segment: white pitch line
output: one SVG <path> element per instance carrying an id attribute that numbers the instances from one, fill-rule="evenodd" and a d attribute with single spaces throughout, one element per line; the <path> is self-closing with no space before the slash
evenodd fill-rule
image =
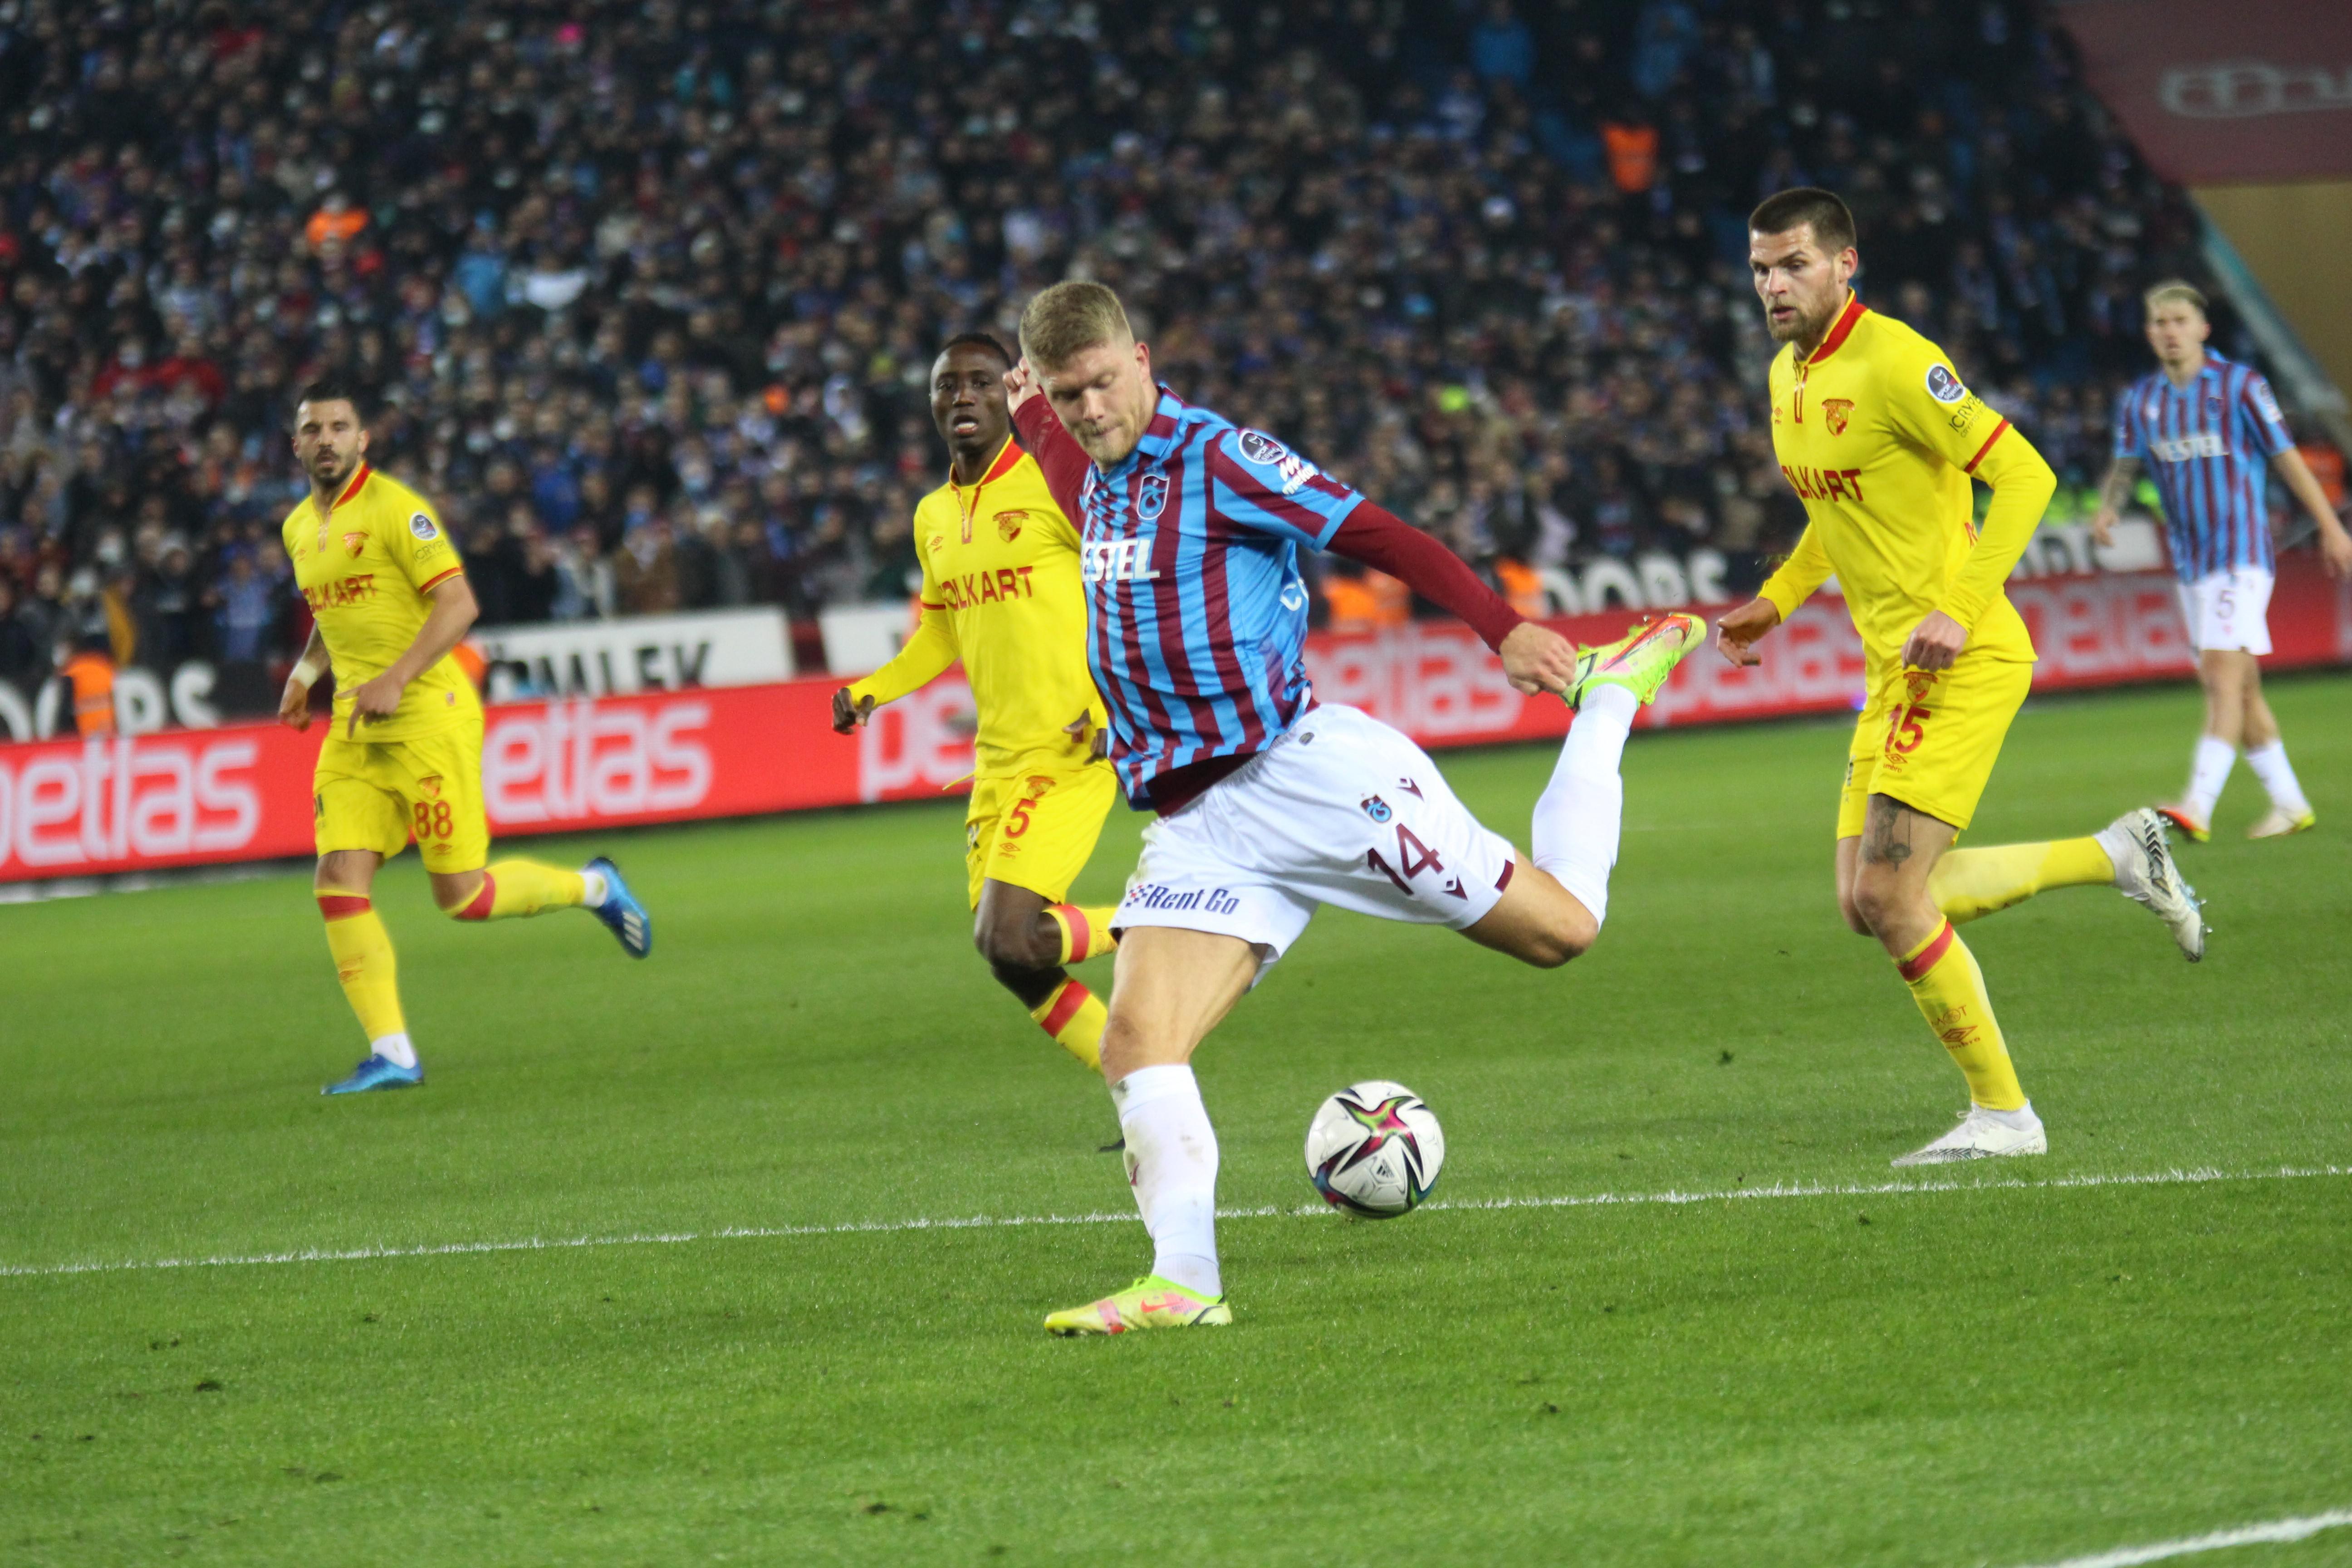
<path id="1" fill-rule="evenodd" d="M 461 1242 L 405 1247 L 382 1246 L 170 1258 L 0 1265 L 0 1279 L 416 1258 L 688 1243 L 701 1241 L 1106 1224 L 1135 1221 L 1132 1212 L 1093 1212 L 1080 1214 L 863 1221 L 760 1227 L 733 1226 L 707 1230 Z M 2066 1176 L 2044 1181 L 1895 1182 L 1870 1184 L 1780 1184 L 1707 1190 L 1616 1193 L 1435 1202 L 1423 1205 L 1428 1210 L 1459 1212 L 1651 1205 L 1676 1205 L 1747 1199 L 1842 1197 L 2210 1184 L 2352 1176 L 2352 1167 L 2331 1165 L 2232 1172 L 2206 1168 Z M 1335 1212 L 1325 1206 L 1219 1209 L 1218 1218 L 1327 1217 Z"/>
<path id="2" fill-rule="evenodd" d="M 2352 1510 L 2339 1510 L 2315 1515 L 2243 1526 L 2200 1536 L 2067 1559 L 2044 1568 L 2122 1568 L 2242 1545 L 2299 1542 L 2327 1530 L 2352 1525 Z"/>

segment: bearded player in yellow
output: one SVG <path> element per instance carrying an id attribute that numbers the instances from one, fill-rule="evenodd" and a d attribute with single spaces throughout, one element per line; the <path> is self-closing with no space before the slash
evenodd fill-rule
<path id="1" fill-rule="evenodd" d="M 913 532 L 922 568 L 919 626 L 896 658 L 834 696 L 834 729 L 847 735 L 883 705 L 922 687 L 961 658 L 976 704 L 978 766 L 966 819 L 968 891 L 978 950 L 1043 1030 L 1089 1068 L 1097 1069 L 1106 1008 L 1065 966 L 1115 950 L 1110 907 L 1082 909 L 1065 901 L 1069 885 L 1087 863 L 1118 788 L 1111 766 L 1095 753 L 1105 714 L 1087 661 L 1087 615 L 1077 534 L 1052 498 L 1035 461 L 1013 441 L 1003 378 L 1012 358 L 993 338 L 972 332 L 950 340 L 933 365 L 930 411 L 951 456 L 949 481 L 917 504 Z"/>
<path id="2" fill-rule="evenodd" d="M 1760 662 L 1753 646 L 1834 573 L 1865 649 L 1867 700 L 1852 745 L 1836 830 L 1838 898 L 1850 926 L 1882 942 L 1925 1018 L 1967 1079 L 1971 1103 L 1954 1131 L 1893 1163 L 1898 1166 L 2045 1152 L 2046 1132 L 2019 1082 L 1976 961 L 1953 927 L 2061 885 L 2110 885 L 2162 918 L 2189 959 L 2201 957 L 2205 931 L 2193 894 L 2180 882 L 2158 815 L 2136 810 L 2094 836 L 2055 842 L 1953 850 L 1955 837 L 1969 825 L 2011 721 L 2028 692 L 2035 654 L 2023 622 L 2001 588 L 2055 489 L 2053 471 L 2027 441 L 1963 384 L 1938 347 L 1906 325 L 1868 310 L 1847 286 L 1859 265 L 1853 216 L 1834 194 L 1803 187 L 1772 195 L 1750 217 L 1751 272 L 1780 352 L 1769 373 L 1774 445 L 1784 474 L 1806 505 L 1810 523 L 1791 555 L 1754 600 L 1718 622 L 1717 647 L 1738 666 Z M 1971 477 L 1992 488 L 1981 529 L 1972 525 Z"/>
<path id="3" fill-rule="evenodd" d="M 575 906 L 592 909 L 635 958 L 650 951 L 650 921 L 609 859 L 598 858 L 578 871 L 514 858 L 486 867 L 488 839 L 480 776 L 484 714 L 471 679 L 449 656 L 478 613 L 456 552 L 432 508 L 416 493 L 365 463 L 369 438 L 352 390 L 324 381 L 306 387 L 296 408 L 293 447 L 311 489 L 283 522 L 283 542 L 316 624 L 283 692 L 278 719 L 297 731 L 309 728 L 310 687 L 331 668 L 338 689 L 314 775 L 316 893 L 342 989 L 370 1042 L 370 1055 L 330 1095 L 418 1084 L 424 1076 L 399 1001 L 393 946 L 370 899 L 375 870 L 415 839 L 440 910 L 457 921 L 488 921 Z"/>

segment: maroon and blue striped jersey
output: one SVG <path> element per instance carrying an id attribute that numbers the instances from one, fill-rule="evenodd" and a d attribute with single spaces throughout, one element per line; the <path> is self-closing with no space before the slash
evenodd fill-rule
<path id="1" fill-rule="evenodd" d="M 1304 657 L 1310 595 L 1299 567 L 1299 551 L 1323 549 L 1363 499 L 1277 440 L 1184 402 L 1162 385 L 1158 405 L 1134 451 L 1108 472 L 1087 463 L 1076 512 L 1088 604 L 1089 661 L 1108 714 L 1113 756 L 1130 802 L 1146 805 L 1154 779 L 1198 762 L 1255 754 L 1286 731 L 1312 701 Z"/>
<path id="2" fill-rule="evenodd" d="M 2119 403 L 2116 417 L 2115 457 L 2145 461 L 2161 497 L 2174 566 L 2183 583 L 2243 567 L 2274 570 L 2265 498 L 2268 459 L 2294 444 L 2273 392 L 2260 372 L 2208 352 L 2202 371 L 2185 387 L 2177 387 L 2161 369 L 2134 384 Z"/>

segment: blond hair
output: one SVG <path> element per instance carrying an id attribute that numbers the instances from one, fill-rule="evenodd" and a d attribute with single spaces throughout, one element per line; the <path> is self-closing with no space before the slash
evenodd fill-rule
<path id="1" fill-rule="evenodd" d="M 2161 306 L 2175 302 L 2185 302 L 2194 307 L 2201 318 L 2208 315 L 2207 299 L 2202 292 L 2184 279 L 2173 279 L 2156 283 L 2144 293 L 2144 308 L 2150 316 Z"/>
<path id="2" fill-rule="evenodd" d="M 1115 290 L 1097 281 L 1067 280 L 1053 285 L 1034 297 L 1023 312 L 1019 331 L 1023 352 L 1038 369 L 1050 371 L 1066 364 L 1081 351 L 1101 344 L 1133 342 L 1130 322 Z"/>

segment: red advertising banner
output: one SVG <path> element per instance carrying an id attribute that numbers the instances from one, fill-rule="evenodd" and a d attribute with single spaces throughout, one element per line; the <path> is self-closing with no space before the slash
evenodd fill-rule
<path id="1" fill-rule="evenodd" d="M 2323 0 L 2239 0 L 2223 10 L 2201 0 L 2067 0 L 2056 14 L 2078 44 L 2090 86 L 2117 116 L 2149 163 L 2166 178 L 2180 184 L 2237 184 L 2334 178 L 2352 174 L 2352 5 Z"/>
<path id="2" fill-rule="evenodd" d="M 830 732 L 831 679 L 495 707 L 489 710 L 483 759 L 485 800 L 496 837 L 740 816 L 939 795 L 960 786 L 972 767 L 971 691 L 953 674 L 884 710 L 853 741 Z M 310 855 L 312 848 L 310 784 L 321 732 L 257 725 L 115 739 L 0 746 L 0 883 Z M 1365 708 L 1433 748 L 1559 736 L 1570 714 L 1555 699 L 1522 697 L 1505 681 L 1498 662 L 1465 626 L 1439 622 L 1375 635 L 1314 637 L 1308 654 L 1319 698 Z M 2194 668 L 2168 574 L 2021 580 L 2009 586 L 2041 650 L 2036 689 L 2060 689 L 2186 676 Z M 1686 660 L 1641 719 L 1645 726 L 1727 721 L 1853 709 L 1863 687 L 1862 649 L 1840 600 L 1817 597 L 1768 639 L 1763 665 L 1742 671 L 1707 650 Z M 2286 560 L 2270 609 L 2275 668 L 2352 664 L 2352 588 L 2328 582 L 2306 556 Z M 1564 618 L 1558 629 L 1587 642 L 1620 636 L 1631 615 Z"/>

